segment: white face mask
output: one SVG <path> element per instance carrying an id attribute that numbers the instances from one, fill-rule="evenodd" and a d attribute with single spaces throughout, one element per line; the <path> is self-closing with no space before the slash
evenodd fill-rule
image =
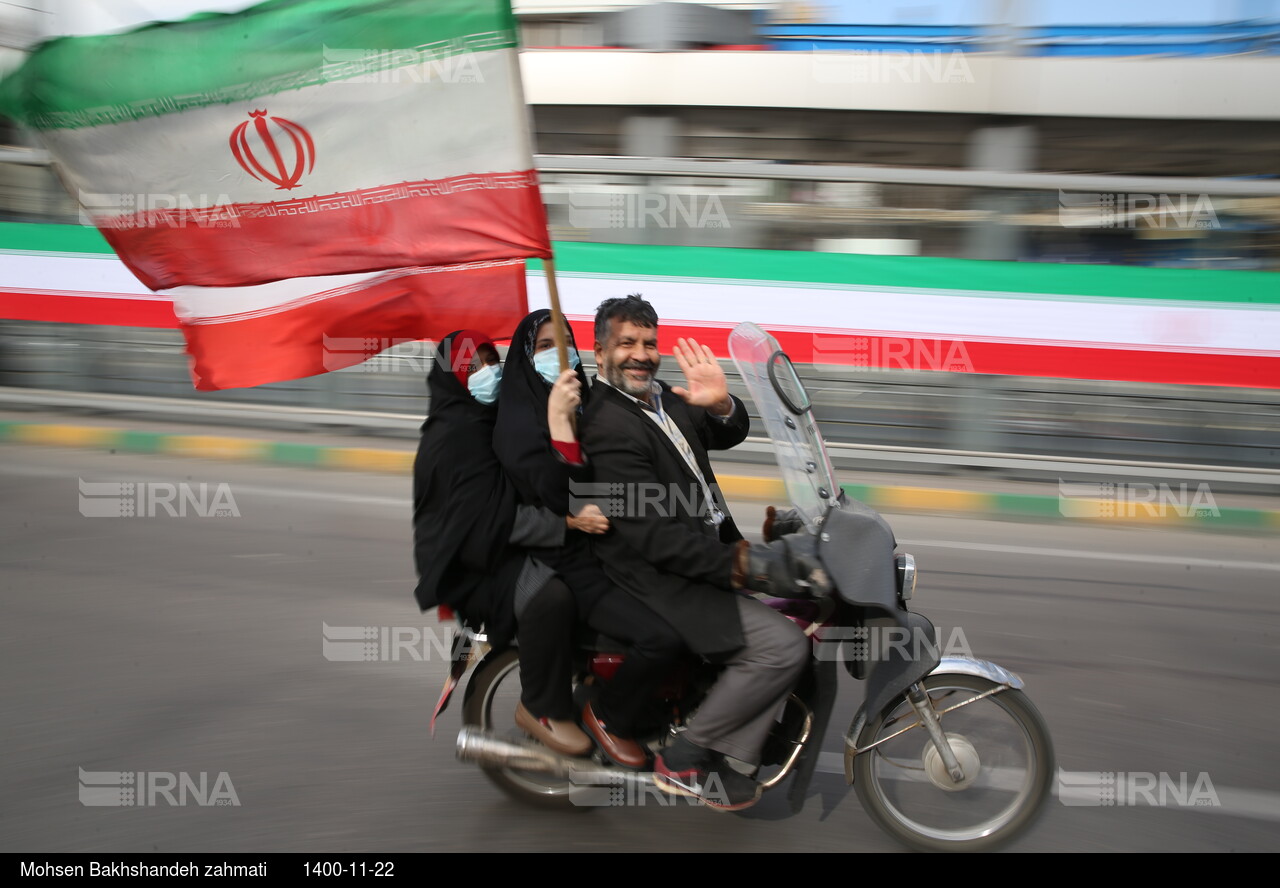
<path id="1" fill-rule="evenodd" d="M 499 386 L 502 376 L 502 367 L 498 364 L 491 364 L 471 373 L 468 379 L 468 389 L 472 396 L 481 404 L 490 405 L 497 401 L 499 390 Z"/>
<path id="2" fill-rule="evenodd" d="M 550 384 L 554 384 L 561 374 L 557 350 L 553 348 L 549 348 L 534 355 L 533 362 L 534 369 Z M 569 367 L 574 370 L 579 367 L 581 363 L 576 348 L 568 347 L 567 352 Z"/>

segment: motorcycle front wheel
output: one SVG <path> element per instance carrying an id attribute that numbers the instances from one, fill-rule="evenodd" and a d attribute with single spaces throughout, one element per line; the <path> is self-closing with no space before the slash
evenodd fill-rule
<path id="1" fill-rule="evenodd" d="M 909 846 L 928 851 L 988 851 L 1006 843 L 1030 825 L 1048 797 L 1054 769 L 1053 750 L 1047 726 L 1035 706 L 1018 690 L 1009 688 L 975 699 L 1002 686 L 983 678 L 962 674 L 930 675 L 922 681 L 949 744 L 966 775 L 959 783 L 952 779 L 905 694 L 868 723 L 856 740 L 859 750 L 883 741 L 854 758 L 855 788 L 865 809 L 884 830 Z"/>
<path id="2" fill-rule="evenodd" d="M 515 722 L 515 712 L 521 698 L 521 689 L 518 648 L 509 648 L 483 662 L 472 676 L 466 695 L 463 710 L 464 724 L 479 727 L 505 740 L 520 744 L 535 743 Z M 507 794 L 520 801 L 536 806 L 563 809 L 589 810 L 602 803 L 594 797 L 600 794 L 600 788 L 589 784 L 579 785 L 564 777 L 503 767 L 482 767 L 488 778 Z"/>

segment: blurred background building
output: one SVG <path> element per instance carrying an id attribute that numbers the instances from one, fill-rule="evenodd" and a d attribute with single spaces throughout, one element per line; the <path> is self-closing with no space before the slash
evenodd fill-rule
<path id="1" fill-rule="evenodd" d="M 555 241 L 1204 269 L 1280 271 L 1280 0 L 851 0 L 709 3 L 518 0 L 524 82 Z M 1280 436 L 1279 383 L 1234 388 L 919 371 L 813 369 L 826 390 L 833 439 L 975 452 L 1000 451 L 1274 465 Z M 174 331 L 2 322 L 0 332 L 0 384 L 126 393 L 186 395 L 180 344 Z M 219 6 L 215 1 L 93 3 L 47 0 L 43 3 L 0 4 L 1 64 L 12 65 L 30 43 L 54 33 L 103 31 Z M 7 123 L 0 130 L 0 221 L 77 224 L 77 208 L 30 137 Z M 421 379 L 389 368 L 386 372 L 345 373 L 216 397 L 419 413 Z"/>

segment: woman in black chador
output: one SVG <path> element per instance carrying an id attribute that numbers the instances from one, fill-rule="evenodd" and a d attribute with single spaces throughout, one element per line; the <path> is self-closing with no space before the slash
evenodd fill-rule
<path id="1" fill-rule="evenodd" d="M 475 331 L 459 331 L 443 339 L 427 381 L 431 399 L 429 417 L 423 426 L 414 469 L 414 531 L 416 568 L 420 577 L 414 595 L 423 611 L 441 604 L 450 606 L 475 630 L 483 624 L 490 643 L 497 649 L 507 646 L 519 631 L 522 699 L 516 721 L 552 750 L 567 755 L 586 755 L 593 745 L 577 725 L 570 700 L 571 644 L 576 611 L 573 594 L 550 569 L 531 560 L 521 546 L 554 546 L 564 541 L 566 519 L 547 510 L 519 507 L 517 493 L 503 472 L 492 446 L 501 374 L 497 351 L 489 337 Z"/>
<path id="2" fill-rule="evenodd" d="M 528 315 L 514 333 L 501 386 L 494 448 L 523 505 L 539 507 L 571 520 L 570 481 L 589 482 L 590 468 L 577 443 L 576 422 L 587 387 L 570 331 L 566 327 L 572 368 L 560 374 L 550 312 L 543 310 Z M 635 739 L 638 719 L 657 685 L 685 650 L 677 634 L 660 616 L 609 581 L 592 552 L 588 535 L 607 532 L 607 520 L 595 505 L 579 510 L 580 527 L 570 527 L 559 545 L 530 549 L 534 560 L 554 570 L 572 592 L 579 619 L 597 631 L 627 644 L 626 659 L 596 698 L 587 702 L 581 716 L 585 727 L 607 757 L 623 766 L 643 768 L 648 756 Z M 563 680 L 547 684 L 557 694 L 571 679 L 567 670 Z M 560 714 L 569 700 L 546 701 Z"/>

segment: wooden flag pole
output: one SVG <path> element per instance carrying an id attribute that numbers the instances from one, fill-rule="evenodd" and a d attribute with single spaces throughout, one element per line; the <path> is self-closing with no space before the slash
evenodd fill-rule
<path id="1" fill-rule="evenodd" d="M 559 362 L 560 372 L 570 369 L 568 361 L 567 348 L 567 339 L 565 333 L 565 321 L 560 306 L 557 284 L 554 271 L 554 260 L 549 257 L 543 260 L 549 291 L 552 315 L 553 331 Z"/>

